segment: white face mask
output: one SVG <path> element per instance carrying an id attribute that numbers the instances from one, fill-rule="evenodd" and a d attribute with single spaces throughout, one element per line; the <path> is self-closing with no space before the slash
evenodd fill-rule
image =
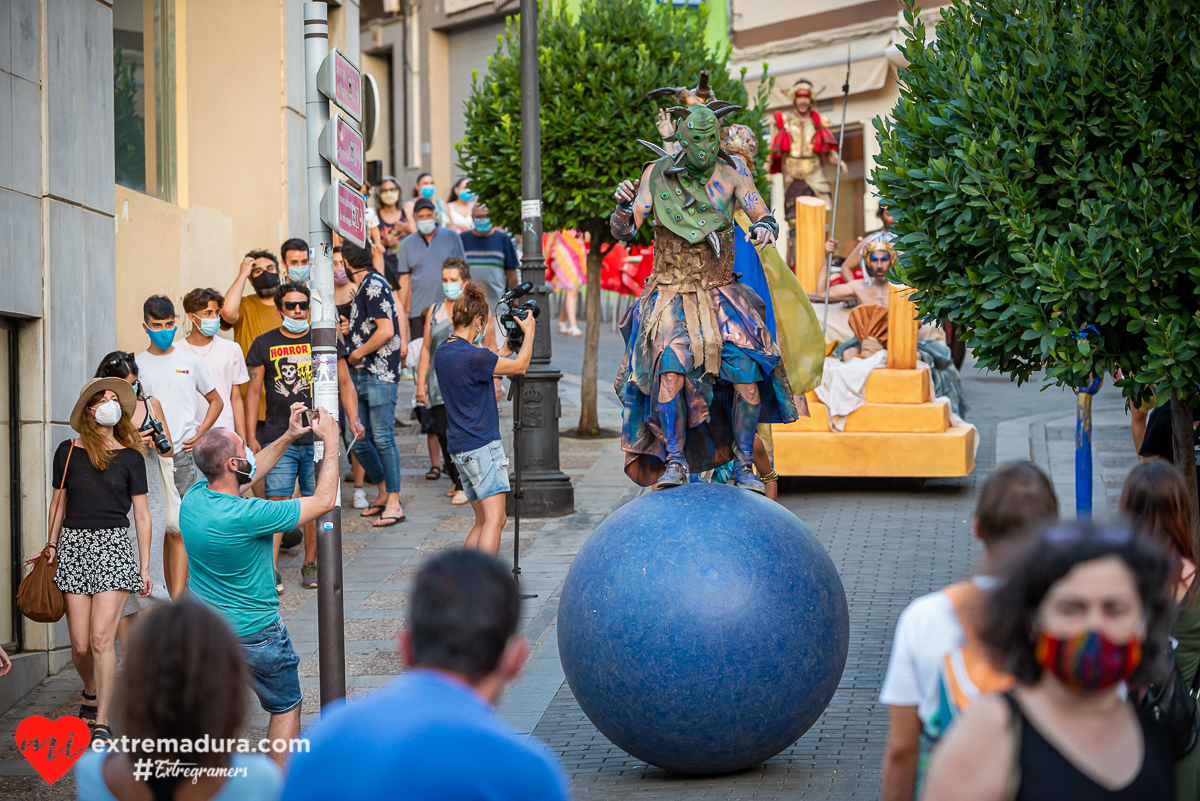
<path id="1" fill-rule="evenodd" d="M 435 220 L 419 220 L 416 224 L 418 231 L 423 235 L 429 235 L 433 233 L 437 224 Z"/>
<path id="2" fill-rule="evenodd" d="M 114 400 L 109 400 L 95 409 L 94 413 L 97 424 L 104 426 L 112 426 L 117 424 L 120 420 L 122 416 L 122 410 L 120 404 Z"/>

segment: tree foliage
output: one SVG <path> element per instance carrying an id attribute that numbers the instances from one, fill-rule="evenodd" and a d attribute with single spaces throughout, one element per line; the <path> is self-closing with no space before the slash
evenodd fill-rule
<path id="1" fill-rule="evenodd" d="M 639 177 L 643 164 L 655 156 L 635 140 L 660 141 L 654 122 L 658 105 L 644 96 L 648 91 L 663 86 L 695 85 L 701 69 L 708 69 L 716 97 L 747 107 L 748 96 L 742 81 L 726 73 L 727 52 L 711 53 L 705 46 L 705 8 L 684 8 L 642 0 L 583 0 L 577 16 L 572 16 L 561 2 L 551 4 L 538 18 L 543 202 L 543 223 L 546 231 L 573 228 L 608 238 L 608 218 L 614 208 L 613 191 L 622 180 Z M 520 230 L 521 171 L 520 90 L 520 48 L 518 16 L 510 17 L 485 77 L 477 76 L 465 107 L 466 137 L 457 146 L 461 166 L 472 179 L 472 188 L 488 203 L 491 219 L 511 230 Z M 764 120 L 748 109 L 730 114 L 724 121 L 750 125 L 766 149 Z M 760 175 L 760 189 L 767 188 L 765 172 Z"/>
<path id="2" fill-rule="evenodd" d="M 909 11 L 902 50 L 912 64 L 900 73 L 901 95 L 891 121 L 876 120 L 882 151 L 874 178 L 883 202 L 895 210 L 905 256 L 898 277 L 915 288 L 920 312 L 970 328 L 969 343 L 981 365 L 1025 380 L 1044 366 L 1049 380 L 1075 388 L 1090 377 L 1123 371 L 1122 390 L 1137 402 L 1157 387 L 1160 403 L 1175 389 L 1192 398 L 1200 381 L 1200 241 L 1196 225 L 1197 175 L 1200 165 L 1200 4 L 1190 0 L 957 0 L 943 10 L 936 40 L 926 41 L 925 25 Z"/>

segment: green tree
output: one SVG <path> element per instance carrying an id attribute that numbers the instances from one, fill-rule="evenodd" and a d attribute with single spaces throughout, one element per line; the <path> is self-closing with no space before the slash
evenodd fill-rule
<path id="1" fill-rule="evenodd" d="M 144 124 L 136 109 L 136 63 L 124 60 L 122 46 L 118 44 L 114 50 L 114 134 L 115 180 L 117 184 L 145 192 L 145 141 Z"/>
<path id="2" fill-rule="evenodd" d="M 1200 165 L 1200 5 L 1192 0 L 957 0 L 943 9 L 934 40 L 914 12 L 907 12 L 903 52 L 911 64 L 900 73 L 901 93 L 891 121 L 876 119 L 882 149 L 874 180 L 884 203 L 895 209 L 904 257 L 897 274 L 917 291 L 919 312 L 966 327 L 978 363 L 1024 381 L 1044 367 L 1048 382 L 1078 388 L 1108 372 L 1134 404 L 1156 391 L 1159 405 L 1175 396 L 1194 406 L 1200 377 L 1200 241 L 1196 225 L 1197 175 Z M 1193 470 L 1189 412 L 1175 404 L 1187 420 L 1186 449 L 1176 448 L 1177 465 Z"/>
<path id="3" fill-rule="evenodd" d="M 592 244 L 588 256 L 587 326 L 579 435 L 586 436 L 599 433 L 596 405 L 602 256 L 613 244 L 608 221 L 614 206 L 613 192 L 621 180 L 639 178 L 643 165 L 655 156 L 635 140 L 660 141 L 655 125 L 657 104 L 645 98 L 647 91 L 664 86 L 696 85 L 700 70 L 707 69 L 717 98 L 747 107 L 746 87 L 727 72 L 728 49 L 714 53 L 705 48 L 705 8 L 682 8 L 641 0 L 583 0 L 577 16 L 570 15 L 562 3 L 550 5 L 539 19 L 539 50 L 544 230 L 576 229 L 590 234 Z M 485 202 L 495 223 L 520 231 L 521 167 L 519 32 L 517 17 L 511 17 L 490 63 L 488 76 L 476 80 L 465 107 L 466 137 L 457 146 L 461 166 L 472 179 L 472 187 Z M 725 122 L 751 125 L 765 150 L 765 126 L 757 114 L 745 109 L 726 116 Z M 766 189 L 766 172 L 759 172 L 759 189 Z M 647 225 L 640 235 L 642 242 L 650 242 Z M 766 79 L 758 103 L 770 88 Z"/>

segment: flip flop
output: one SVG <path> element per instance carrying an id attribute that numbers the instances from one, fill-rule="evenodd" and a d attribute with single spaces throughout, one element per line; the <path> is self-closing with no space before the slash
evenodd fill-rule
<path id="1" fill-rule="evenodd" d="M 381 515 L 386 508 L 386 505 L 371 505 L 364 510 L 359 516 L 365 518 L 375 517 Z"/>
<path id="2" fill-rule="evenodd" d="M 392 526 L 406 521 L 406 516 L 402 515 L 399 517 L 381 517 L 376 522 L 372 524 L 372 528 L 383 528 Z"/>

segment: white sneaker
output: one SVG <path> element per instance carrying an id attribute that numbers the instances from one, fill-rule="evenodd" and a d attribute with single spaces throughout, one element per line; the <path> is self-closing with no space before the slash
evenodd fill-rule
<path id="1" fill-rule="evenodd" d="M 352 504 L 353 508 L 360 509 L 367 508 L 368 504 L 365 489 L 361 488 L 356 488 L 353 493 L 353 499 Z"/>

